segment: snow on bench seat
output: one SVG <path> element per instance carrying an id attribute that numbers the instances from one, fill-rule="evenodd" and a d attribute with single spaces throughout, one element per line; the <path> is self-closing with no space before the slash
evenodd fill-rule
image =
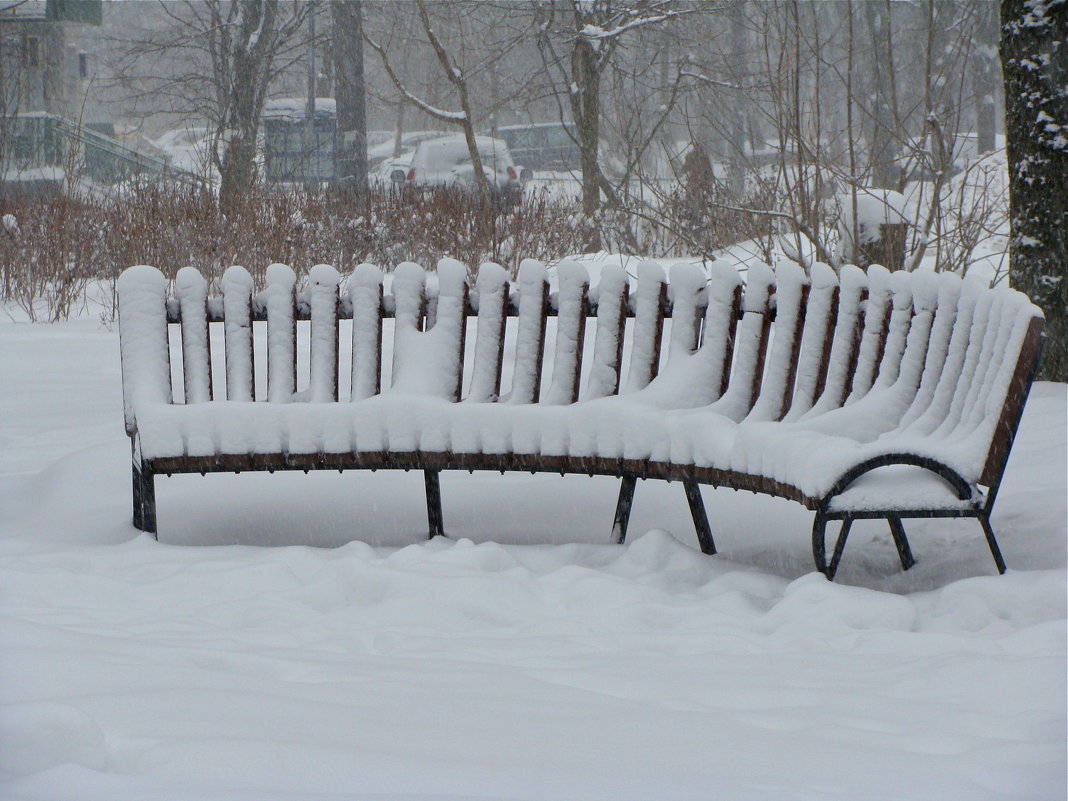
<path id="1" fill-rule="evenodd" d="M 190 267 L 178 271 L 171 300 L 165 277 L 153 267 L 130 267 L 118 282 L 126 425 L 134 446 L 135 524 L 155 531 L 154 476 L 160 473 L 231 470 L 399 467 L 426 471 L 431 530 L 442 531 L 436 474 L 443 469 L 515 469 L 612 474 L 624 478 L 614 528 L 617 540 L 624 536 L 635 477 L 682 480 L 704 550 L 715 551 L 697 484 L 723 485 L 782 495 L 817 511 L 812 541 L 819 568 L 832 577 L 853 518 L 886 517 L 906 567 L 912 562 L 900 518 L 915 516 L 979 517 L 999 567 L 1003 567 L 988 521 L 1040 346 L 1041 314 L 1022 294 L 949 275 L 814 265 L 808 272 L 792 262 L 750 266 L 743 278 L 734 264 L 640 264 L 632 285 L 621 269 L 605 269 L 593 288 L 581 262 L 558 264 L 553 294 L 545 265 L 527 259 L 513 284 L 499 264 L 484 264 L 471 287 L 465 265 L 443 258 L 432 273 L 406 262 L 387 277 L 374 265 L 361 265 L 346 281 L 328 264 L 312 268 L 302 292 L 291 269 L 273 264 L 258 295 L 246 270 L 233 266 L 221 278 L 222 299 L 210 298 L 208 282 Z M 211 326 L 222 324 L 225 386 L 212 385 Z M 830 519 L 844 521 L 835 557 L 827 564 L 822 548 L 823 528 Z M 342 365 L 340 322 L 351 319 L 351 358 Z M 169 328 L 180 337 L 173 390 Z M 392 353 L 384 353 L 383 325 L 392 316 Z M 307 386 L 298 389 L 298 359 L 307 365 Z M 256 382 L 256 359 L 264 359 L 267 381 Z M 297 347 L 302 320 L 309 320 L 306 344 Z M 506 353 L 511 383 L 502 386 Z"/>

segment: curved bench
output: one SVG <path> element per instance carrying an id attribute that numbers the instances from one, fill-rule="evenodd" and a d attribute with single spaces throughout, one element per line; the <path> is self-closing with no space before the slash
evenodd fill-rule
<path id="1" fill-rule="evenodd" d="M 218 297 L 194 268 L 180 269 L 172 286 L 155 267 L 131 267 L 119 279 L 119 316 L 126 429 L 133 442 L 134 525 L 155 534 L 155 476 L 226 471 L 398 468 L 424 470 L 430 535 L 443 534 L 438 474 L 442 470 L 512 470 L 609 475 L 622 478 L 613 527 L 614 541 L 623 542 L 637 478 L 682 482 L 702 551 L 716 552 L 698 485 L 725 486 L 789 498 L 814 511 L 813 550 L 817 568 L 833 579 L 853 520 L 886 518 L 905 569 L 914 563 L 901 519 L 921 517 L 977 517 L 1000 572 L 1005 568 L 989 519 L 1041 349 L 1042 312 L 1020 293 L 942 274 L 815 266 L 809 275 L 794 263 L 749 266 L 744 283 L 735 264 L 674 265 L 669 282 L 658 263 L 642 262 L 633 283 L 619 267 L 604 267 L 594 288 L 582 263 L 558 264 L 553 288 L 543 264 L 526 260 L 514 284 L 500 265 L 483 264 L 472 287 L 463 264 L 443 258 L 433 274 L 407 262 L 388 275 L 363 263 L 345 281 L 327 264 L 313 267 L 302 292 L 291 269 L 273 264 L 258 295 L 247 270 L 233 266 L 223 274 Z M 842 523 L 831 559 L 825 551 L 825 528 L 834 519 Z"/>

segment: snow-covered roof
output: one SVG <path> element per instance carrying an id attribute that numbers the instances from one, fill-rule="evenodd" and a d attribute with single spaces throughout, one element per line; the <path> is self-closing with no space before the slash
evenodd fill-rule
<path id="1" fill-rule="evenodd" d="M 285 119 L 293 121 L 298 121 L 306 118 L 307 108 L 307 98 L 278 98 L 266 101 L 262 116 L 271 119 Z M 336 100 L 332 98 L 315 98 L 315 117 L 336 117 Z"/>

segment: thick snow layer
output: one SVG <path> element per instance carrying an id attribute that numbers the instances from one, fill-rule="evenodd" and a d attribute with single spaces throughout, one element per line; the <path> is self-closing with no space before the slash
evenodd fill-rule
<path id="1" fill-rule="evenodd" d="M 605 478 L 443 474 L 445 526 L 454 539 L 426 542 L 421 475 L 397 473 L 180 476 L 158 481 L 162 543 L 138 534 L 130 524 L 129 449 L 121 424 L 117 334 L 85 320 L 54 325 L 0 325 L 0 798 L 67 801 L 197 799 L 406 801 L 723 799 L 730 801 L 796 799 L 1017 801 L 1065 798 L 1068 405 L 1064 385 L 1036 384 L 993 519 L 1011 571 L 997 577 L 975 521 L 906 521 L 918 564 L 903 574 L 884 522 L 856 523 L 835 585 L 812 573 L 808 539 L 811 515 L 796 504 L 725 490 L 703 490 L 721 555 L 698 553 L 681 487 L 652 481 L 639 484 L 627 547 L 606 545 L 618 482 Z"/>

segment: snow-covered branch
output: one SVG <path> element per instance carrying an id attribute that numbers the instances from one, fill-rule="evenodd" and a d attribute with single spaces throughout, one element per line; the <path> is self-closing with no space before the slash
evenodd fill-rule
<path id="1" fill-rule="evenodd" d="M 467 115 L 462 111 L 457 112 L 440 109 L 427 102 L 410 91 L 394 70 L 387 56 L 383 47 L 365 32 L 364 37 L 365 42 L 377 53 L 390 80 L 407 101 L 429 115 L 437 119 L 452 123 L 460 123 L 467 119 Z"/>

